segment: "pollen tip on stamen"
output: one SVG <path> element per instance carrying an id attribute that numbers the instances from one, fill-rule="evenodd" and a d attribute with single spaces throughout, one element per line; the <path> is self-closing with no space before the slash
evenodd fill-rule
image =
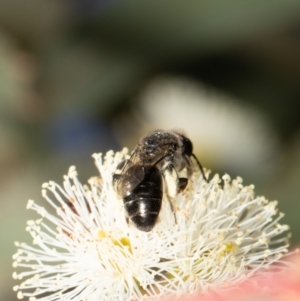
<path id="1" fill-rule="evenodd" d="M 102 239 L 106 237 L 107 237 L 107 233 L 102 229 L 100 230 L 98 230 L 97 234 L 98 238 Z"/>
<path id="2" fill-rule="evenodd" d="M 92 177 L 88 179 L 88 182 L 90 186 L 96 186 L 98 182 L 98 177 Z"/>
<path id="3" fill-rule="evenodd" d="M 122 154 L 127 155 L 129 151 L 130 150 L 126 147 L 124 147 L 121 151 Z"/>
<path id="4" fill-rule="evenodd" d="M 219 183 L 220 181 L 220 175 L 219 174 L 215 174 L 210 182 L 214 182 Z"/>
<path id="5" fill-rule="evenodd" d="M 274 201 L 269 201 L 268 204 L 269 207 L 272 208 L 276 208 L 277 204 L 278 206 L 278 201 L 276 200 L 272 200 Z"/>
<path id="6" fill-rule="evenodd" d="M 42 189 L 47 189 L 49 186 L 49 182 L 45 182 L 41 185 Z"/>
<path id="7" fill-rule="evenodd" d="M 23 299 L 23 297 L 24 297 L 22 292 L 20 290 L 17 295 L 18 300 L 19 299 Z"/>
<path id="8" fill-rule="evenodd" d="M 211 169 L 204 168 L 204 173 L 206 178 L 208 179 L 210 174 L 211 174 Z"/>
<path id="9" fill-rule="evenodd" d="M 95 153 L 91 156 L 94 158 L 94 162 L 98 167 L 102 165 L 102 153 Z"/>
<path id="10" fill-rule="evenodd" d="M 224 174 L 222 177 L 223 181 L 226 182 L 230 182 L 231 178 L 228 174 Z"/>
<path id="11" fill-rule="evenodd" d="M 74 166 L 70 166 L 69 170 L 68 171 L 68 177 L 73 178 L 77 176 L 78 175 L 76 169 L 76 167 Z"/>
<path id="12" fill-rule="evenodd" d="M 243 178 L 239 176 L 237 176 L 236 180 L 240 183 L 242 183 L 243 182 Z"/>
<path id="13" fill-rule="evenodd" d="M 92 155 L 92 159 L 93 157 L 96 161 L 99 156 L 99 154 L 97 153 L 93 153 Z"/>
<path id="14" fill-rule="evenodd" d="M 290 230 L 290 226 L 288 225 L 281 225 L 280 227 L 283 231 L 287 231 Z M 290 232 L 290 234 L 291 234 L 291 233 Z"/>
<path id="15" fill-rule="evenodd" d="M 265 258 L 266 258 L 271 254 L 271 250 L 270 249 L 266 249 L 263 253 Z"/>
<path id="16" fill-rule="evenodd" d="M 45 198 L 47 196 L 47 192 L 46 189 L 42 189 L 41 192 L 42 196 Z"/>
<path id="17" fill-rule="evenodd" d="M 26 209 L 31 209 L 34 203 L 34 201 L 32 200 L 28 200 L 27 204 Z"/>
<path id="18" fill-rule="evenodd" d="M 112 150 L 110 150 L 106 152 L 105 157 L 113 157 L 114 153 L 114 151 Z"/>

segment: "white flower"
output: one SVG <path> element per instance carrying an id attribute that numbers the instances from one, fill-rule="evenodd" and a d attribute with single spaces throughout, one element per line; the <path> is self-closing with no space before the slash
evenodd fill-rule
<path id="1" fill-rule="evenodd" d="M 253 275 L 264 276 L 271 272 L 273 266 L 280 269 L 286 265 L 281 256 L 288 251 L 287 234 L 288 226 L 278 223 L 283 214 L 277 214 L 276 201 L 270 202 L 263 197 L 255 197 L 252 185 L 243 187 L 241 177 L 231 181 L 228 175 L 223 176 L 223 185 L 217 174 L 207 184 L 197 172 L 183 193 L 179 193 L 175 199 L 176 221 L 167 201 L 163 200 L 159 220 L 153 230 L 149 232 L 140 231 L 131 223 L 127 224 L 122 200 L 118 199 L 112 187 L 112 175 L 118 163 L 127 156 L 127 150 L 117 153 L 108 152 L 103 163 L 101 154 L 94 155 L 101 176 L 90 179 L 88 187 L 79 182 L 74 166 L 70 168 L 68 175 L 64 179 L 63 188 L 52 182 L 43 185 L 42 194 L 56 212 L 51 212 L 31 201 L 27 204 L 29 208 L 36 211 L 41 217 L 37 220 L 27 222 L 27 230 L 33 238 L 33 245 L 16 243 L 20 250 L 14 255 L 14 266 L 22 271 L 13 273 L 14 278 L 24 281 L 13 288 L 21 299 L 53 301 L 58 300 L 133 300 L 152 299 L 163 296 L 203 293 L 225 288 L 230 284 L 239 284 Z"/>

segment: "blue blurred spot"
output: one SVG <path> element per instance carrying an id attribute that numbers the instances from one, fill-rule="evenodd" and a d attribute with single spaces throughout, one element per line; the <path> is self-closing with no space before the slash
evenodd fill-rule
<path id="1" fill-rule="evenodd" d="M 109 125 L 101 121 L 96 120 L 90 117 L 71 114 L 69 115 L 58 116 L 54 119 L 52 119 L 46 130 L 48 143 L 51 150 L 63 156 L 66 155 L 73 155 L 77 156 L 86 155 L 90 156 L 93 152 L 105 152 L 111 149 L 119 149 L 119 146 L 113 136 Z"/>

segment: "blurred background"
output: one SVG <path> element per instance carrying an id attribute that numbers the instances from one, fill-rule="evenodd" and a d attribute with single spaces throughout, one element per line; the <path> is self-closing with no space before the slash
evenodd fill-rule
<path id="1" fill-rule="evenodd" d="M 246 184 L 255 183 L 257 195 L 264 195 L 271 200 L 279 200 L 279 209 L 286 213 L 283 222 L 290 225 L 293 235 L 291 239 L 292 247 L 300 243 L 300 58 L 300 0 L 223 1 L 179 0 L 126 1 L 76 0 L 72 1 L 2 0 L 0 4 L 0 261 L 0 300 L 17 300 L 11 286 L 18 284 L 12 278 L 12 255 L 16 250 L 13 241 L 32 241 L 25 230 L 26 220 L 37 217 L 26 209 L 27 199 L 33 199 L 43 205 L 40 189 L 42 183 L 51 180 L 61 183 L 70 165 L 76 165 L 82 182 L 97 174 L 90 154 L 128 146 L 131 150 L 142 135 L 154 129 L 182 128 L 193 141 L 196 153 L 203 166 L 215 173 L 229 173 L 232 177 L 241 176 Z"/>

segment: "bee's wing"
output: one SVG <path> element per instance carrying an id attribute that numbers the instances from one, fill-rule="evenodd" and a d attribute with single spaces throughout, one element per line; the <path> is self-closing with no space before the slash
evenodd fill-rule
<path id="1" fill-rule="evenodd" d="M 138 162 L 137 150 L 134 150 L 131 155 L 130 158 L 122 162 L 121 161 L 121 166 L 119 166 L 119 170 L 120 174 L 118 176 L 117 191 L 120 196 L 124 198 L 125 197 L 132 193 L 133 189 L 135 188 L 143 181 L 145 174 L 144 168 L 142 162 Z"/>
<path id="2" fill-rule="evenodd" d="M 168 155 L 172 153 L 172 151 L 170 151 L 170 145 L 171 144 L 167 143 L 166 144 L 155 147 L 151 147 L 151 152 L 148 151 L 148 153 L 147 157 L 145 157 L 143 161 L 143 165 L 148 166 L 155 166 L 161 161 L 167 157 Z"/>
<path id="3" fill-rule="evenodd" d="M 169 144 L 165 144 L 165 145 L 158 147 L 152 149 L 149 155 L 145 157 L 141 157 L 139 151 L 136 149 L 133 151 L 129 159 L 121 163 L 122 167 L 118 176 L 117 191 L 119 195 L 123 198 L 131 194 L 134 189 L 144 180 L 145 176 L 145 171 L 152 167 L 157 165 L 161 161 L 169 154 Z"/>
<path id="4" fill-rule="evenodd" d="M 132 193 L 132 192 L 143 180 L 145 176 L 145 168 L 141 165 L 134 165 L 128 164 L 130 167 L 123 171 L 119 180 L 119 182 L 117 188 L 118 194 L 124 198 L 125 197 Z"/>

